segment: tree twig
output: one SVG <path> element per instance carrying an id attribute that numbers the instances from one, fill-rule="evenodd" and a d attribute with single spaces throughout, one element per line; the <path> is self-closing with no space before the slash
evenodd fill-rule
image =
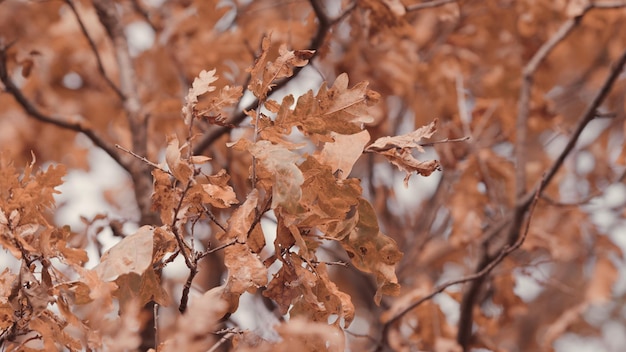
<path id="1" fill-rule="evenodd" d="M 222 231 L 227 232 L 227 231 L 226 227 L 219 222 L 219 221 L 211 211 L 206 205 L 203 205 L 203 209 L 204 211 L 212 222 L 214 222 Z"/>
<path id="2" fill-rule="evenodd" d="M 445 5 L 450 3 L 454 3 L 458 0 L 436 0 L 428 2 L 422 3 L 406 6 L 406 11 L 408 12 L 412 11 L 416 11 L 424 9 L 433 8 Z"/>
<path id="3" fill-rule="evenodd" d="M 127 149 L 122 146 L 118 144 L 115 144 L 115 147 L 125 152 L 151 166 L 154 168 L 161 170 L 163 172 L 168 174 L 173 177 L 173 175 L 170 171 L 165 169 L 161 166 L 149 160 L 145 157 L 137 154 L 131 150 Z"/>
<path id="4" fill-rule="evenodd" d="M 596 111 L 609 93 L 612 87 L 626 65 L 626 52 L 625 50 L 614 64 L 612 69 L 599 90 L 588 107 L 582 114 L 577 123 L 575 129 L 563 150 L 551 166 L 546 175 L 546 182 L 538 185 L 543 190 L 550 182 L 562 165 L 565 159 L 573 149 L 586 126 L 595 118 Z M 529 204 L 532 200 L 532 193 L 527 193 L 521 200 L 522 205 Z"/>

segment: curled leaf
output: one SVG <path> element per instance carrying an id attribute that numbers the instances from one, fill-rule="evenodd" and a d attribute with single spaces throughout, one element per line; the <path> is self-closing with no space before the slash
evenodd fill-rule
<path id="1" fill-rule="evenodd" d="M 171 135 L 167 137 L 168 145 L 166 149 L 166 153 L 165 157 L 167 165 L 174 176 L 178 181 L 185 183 L 193 176 L 193 169 L 189 163 L 185 160 L 181 160 L 181 155 L 178 138 L 175 136 Z"/>
<path id="2" fill-rule="evenodd" d="M 412 154 L 412 149 L 416 149 L 420 152 L 425 152 L 420 143 L 422 139 L 431 137 L 436 130 L 436 125 L 437 121 L 436 118 L 433 122 L 410 133 L 398 136 L 379 138 L 365 149 L 366 152 L 374 152 L 382 155 L 401 170 L 406 172 L 404 183 L 406 188 L 408 185 L 408 181 L 412 173 L 416 173 L 424 176 L 428 176 L 433 172 L 440 169 L 440 165 L 438 161 L 432 160 L 422 162 L 414 158 Z"/>

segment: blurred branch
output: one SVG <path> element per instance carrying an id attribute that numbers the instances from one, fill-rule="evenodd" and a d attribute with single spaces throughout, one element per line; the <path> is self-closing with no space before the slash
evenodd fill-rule
<path id="1" fill-rule="evenodd" d="M 141 111 L 142 105 L 138 94 L 137 79 L 124 30 L 116 4 L 110 0 L 92 0 L 100 21 L 112 42 L 119 70 L 120 90 L 123 96 L 123 106 L 126 114 L 132 140 L 132 151 L 139 155 L 147 156 L 147 115 Z M 138 160 L 134 160 L 130 165 L 129 172 L 133 180 L 135 196 L 141 215 L 140 224 L 159 224 L 159 218 L 150 209 L 151 204 L 152 182 L 150 166 Z"/>
<path id="2" fill-rule="evenodd" d="M 526 176 L 525 178 L 526 152 L 523 146 L 526 146 L 527 124 L 530 108 L 530 99 L 533 80 L 533 76 L 539 66 L 557 45 L 563 41 L 580 23 L 585 14 L 594 8 L 608 9 L 612 8 L 625 7 L 626 2 L 622 1 L 610 3 L 590 3 L 581 9 L 580 13 L 566 21 L 552 36 L 548 41 L 543 44 L 523 69 L 522 72 L 522 83 L 518 104 L 518 113 L 516 127 L 517 132 L 516 147 L 516 197 L 521 197 L 525 192 Z"/>
<path id="3" fill-rule="evenodd" d="M 458 0 L 437 0 L 433 1 L 422 3 L 406 6 L 406 10 L 407 12 L 412 11 L 416 11 L 424 9 L 433 8 L 445 5 L 450 3 L 454 3 Z"/>
<path id="4" fill-rule="evenodd" d="M 319 22 L 317 31 L 307 48 L 314 51 L 313 56 L 308 60 L 312 61 L 317 55 L 325 40 L 325 38 L 331 27 L 343 19 L 355 8 L 354 4 L 348 8 L 338 17 L 334 19 L 330 19 L 326 14 L 321 5 L 320 0 L 309 0 Z M 205 134 L 202 139 L 198 142 L 194 148 L 194 155 L 200 155 L 219 138 L 230 131 L 231 127 L 219 127 Z M 256 110 L 259 105 L 259 100 L 255 100 L 231 118 L 227 123 L 233 125 L 238 125 L 248 116 L 242 111 Z M 272 90 L 269 94 L 267 98 L 271 97 L 273 93 L 281 89 L 298 76 L 298 74 L 302 71 L 303 67 L 295 67 L 293 71 L 293 75 L 282 80 L 276 83 Z"/>
<path id="5" fill-rule="evenodd" d="M 566 202 L 558 201 L 544 194 L 542 195 L 542 199 L 548 203 L 554 206 L 563 207 L 568 207 L 585 205 L 591 201 L 595 198 L 604 195 L 607 191 L 607 189 L 599 189 L 593 192 L 592 192 L 578 200 L 574 202 Z M 622 182 L 626 177 L 626 168 L 613 180 L 610 181 L 609 184 L 614 184 Z"/>
<path id="6" fill-rule="evenodd" d="M 100 137 L 91 129 L 82 125 L 81 123 L 65 121 L 45 114 L 33 105 L 24 95 L 11 78 L 8 72 L 7 63 L 7 48 L 3 46 L 0 49 L 0 79 L 3 83 L 7 92 L 12 95 L 28 115 L 42 122 L 51 124 L 61 128 L 81 133 L 87 136 L 94 144 L 105 152 L 123 168 L 129 171 L 129 165 L 125 162 L 114 148 Z"/>
<path id="7" fill-rule="evenodd" d="M 540 183 L 535 187 L 540 187 L 542 192 L 552 179 L 563 163 L 568 154 L 572 151 L 584 129 L 596 116 L 596 111 L 609 93 L 612 87 L 626 65 L 626 51 L 624 51 L 614 65 L 597 94 L 593 98 L 591 103 L 580 117 L 575 129 L 563 150 L 554 162 L 547 173 L 545 183 Z M 528 206 L 532 199 L 532 193 L 527 193 L 520 201 L 519 205 Z"/>
<path id="8" fill-rule="evenodd" d="M 149 24 L 153 31 L 157 32 L 158 30 L 157 26 L 153 22 L 150 17 L 150 13 L 143 7 L 139 0 L 131 0 L 131 3 L 134 10 Z"/>
<path id="9" fill-rule="evenodd" d="M 83 34 L 87 40 L 91 49 L 93 52 L 97 62 L 98 70 L 106 82 L 109 86 L 118 96 L 122 101 L 126 99 L 122 92 L 110 78 L 107 74 L 104 68 L 102 61 L 95 43 L 89 34 L 72 0 L 65 0 L 65 1 L 71 9 L 75 16 Z"/>
<path id="10" fill-rule="evenodd" d="M 483 245 L 483 253 L 475 271 L 480 272 L 493 261 L 493 254 L 490 254 L 489 246 L 491 241 L 502 233 L 506 234 L 506 239 L 501 248 L 509 246 L 517 241 L 520 236 L 520 227 L 524 218 L 533 199 L 533 194 L 541 194 L 561 166 L 565 158 L 571 152 L 584 128 L 595 116 L 597 108 L 607 95 L 615 80 L 621 71 L 626 59 L 626 52 L 618 62 L 600 90 L 579 121 L 577 127 L 560 156 L 555 161 L 547 172 L 543 180 L 538 183 L 532 192 L 526 192 L 526 168 L 527 122 L 530 111 L 530 101 L 533 76 L 539 66 L 557 45 L 563 41 L 573 29 L 577 27 L 586 13 L 596 6 L 590 3 L 581 9 L 579 14 L 566 21 L 548 41 L 543 44 L 522 70 L 522 82 L 518 104 L 518 113 L 516 125 L 516 146 L 515 150 L 516 170 L 516 194 L 517 204 L 511 213 L 504 219 L 504 223 L 494 227 L 485 235 Z M 485 275 L 472 281 L 463 296 L 460 309 L 461 313 L 458 326 L 457 341 L 466 352 L 469 348 L 472 336 L 473 318 L 473 308 L 476 303 L 480 289 L 484 281 Z M 625 2 L 621 2 L 622 6 L 626 6 Z"/>
<path id="11" fill-rule="evenodd" d="M 562 165 L 565 159 L 572 151 L 585 127 L 594 119 L 598 108 L 607 96 L 616 80 L 626 65 L 626 52 L 625 50 L 617 61 L 600 89 L 580 118 L 573 133 L 567 143 L 564 149 L 545 174 L 544 178 L 535 185 L 532 192 L 527 192 L 519 197 L 515 208 L 503 221 L 496 225 L 485 235 L 484 250 L 483 255 L 475 271 L 480 272 L 492 262 L 494 256 L 489 254 L 488 246 L 491 239 L 506 230 L 506 242 L 499 248 L 504 248 L 518 241 L 520 237 L 520 226 L 523 219 L 537 194 L 541 197 L 543 192 Z M 476 303 L 478 293 L 486 276 L 471 281 L 470 286 L 464 295 L 461 305 L 461 314 L 459 322 L 457 340 L 464 350 L 468 350 L 472 334 L 473 318 L 473 307 Z"/>
<path id="12" fill-rule="evenodd" d="M 400 319 L 410 311 L 414 309 L 426 301 L 431 299 L 451 286 L 481 279 L 485 277 L 500 263 L 510 254 L 519 248 L 524 242 L 527 236 L 532 215 L 537 202 L 539 198 L 539 190 L 538 188 L 529 207 L 528 214 L 524 230 L 519 238 L 512 245 L 506 244 L 501 248 L 497 255 L 493 258 L 479 271 L 473 274 L 454 280 L 448 281 L 435 287 L 431 293 L 412 303 L 395 314 L 388 320 L 384 322 L 383 335 L 383 342 L 378 346 L 384 346 L 387 335 L 387 331 L 389 327 Z M 542 182 L 546 180 L 543 178 Z"/>

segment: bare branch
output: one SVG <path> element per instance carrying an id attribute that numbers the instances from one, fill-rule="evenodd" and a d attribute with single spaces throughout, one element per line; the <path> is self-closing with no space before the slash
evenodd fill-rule
<path id="1" fill-rule="evenodd" d="M 179 310 L 182 314 L 183 313 L 185 312 L 188 304 L 188 299 L 191 286 L 192 282 L 194 278 L 198 272 L 197 267 L 197 265 L 194 265 L 193 268 L 190 268 L 190 272 L 183 288 L 181 299 L 179 306 Z"/>
<path id="2" fill-rule="evenodd" d="M 140 160 L 154 168 L 158 169 L 170 175 L 170 176 L 174 176 L 173 175 L 170 171 L 165 169 L 161 166 L 149 160 L 145 157 L 141 156 L 130 150 L 125 148 L 118 144 L 115 144 L 115 147 L 123 151 Z"/>
<path id="3" fill-rule="evenodd" d="M 211 249 L 209 250 L 208 250 L 200 255 L 201 258 L 207 255 L 218 251 L 233 245 L 238 243 L 240 242 L 236 239 L 227 243 Z"/>
<path id="4" fill-rule="evenodd" d="M 431 299 L 451 286 L 464 283 L 483 279 L 510 254 L 519 248 L 524 242 L 528 234 L 531 218 L 540 195 L 540 188 L 537 188 L 529 208 L 525 227 L 521 235 L 516 242 L 511 245 L 507 244 L 503 245 L 497 255 L 492 259 L 479 271 L 473 274 L 454 280 L 448 281 L 435 287 L 432 292 L 407 306 L 398 312 L 388 320 L 384 322 L 383 333 L 383 340 L 379 346 L 384 346 L 387 338 L 387 333 L 390 326 L 396 322 L 409 312 L 425 302 Z M 542 183 L 546 180 L 544 176 Z"/>
<path id="5" fill-rule="evenodd" d="M 211 211 L 209 208 L 204 205 L 203 204 L 203 209 L 205 213 L 206 213 L 210 220 L 214 222 L 221 230 L 225 232 L 227 231 L 225 226 L 220 223 L 219 221 Z"/>
<path id="6" fill-rule="evenodd" d="M 501 262 L 511 253 L 520 247 L 524 242 L 527 236 L 532 215 L 536 204 L 539 198 L 539 189 L 537 189 L 529 210 L 528 217 L 524 231 L 516 243 L 511 246 L 507 245 L 503 246 L 495 258 L 487 265 L 478 272 L 458 279 L 449 281 L 439 285 L 429 294 L 421 298 L 417 301 L 409 305 L 386 322 L 386 324 L 392 324 L 403 316 L 408 312 L 413 309 L 442 292 L 449 287 L 455 285 L 476 280 L 487 275 Z"/>
<path id="7" fill-rule="evenodd" d="M 537 187 L 542 187 L 541 192 L 548 185 L 563 163 L 565 159 L 573 149 L 586 126 L 595 118 L 596 111 L 605 99 L 617 79 L 620 75 L 626 65 L 626 51 L 624 51 L 615 64 L 599 90 L 592 100 L 590 104 L 580 117 L 575 129 L 563 150 L 551 166 L 546 175 L 546 183 L 539 183 Z M 522 205 L 529 204 L 532 200 L 532 193 L 528 193 L 520 200 Z"/>
<path id="8" fill-rule="evenodd" d="M 235 336 L 235 333 L 231 332 L 228 332 L 206 352 L 214 352 L 219 350 L 221 345 L 222 345 Z"/>
<path id="9" fill-rule="evenodd" d="M 516 147 L 516 196 L 521 197 L 525 192 L 526 176 L 525 178 L 526 151 L 524 148 L 526 144 L 527 124 L 528 119 L 533 76 L 539 66 L 558 44 L 562 42 L 580 23 L 585 14 L 593 8 L 605 9 L 609 9 L 621 7 L 626 7 L 626 2 L 622 1 L 616 1 L 611 3 L 592 3 L 583 8 L 580 14 L 567 20 L 551 37 L 548 41 L 543 44 L 523 69 L 522 72 L 522 83 L 518 105 L 518 113 L 516 125 L 517 134 Z M 525 194 L 528 202 L 533 193 L 533 192 Z M 593 114 L 591 118 L 595 116 L 597 106 L 592 109 Z M 548 184 L 553 175 L 548 174 Z"/>
<path id="10" fill-rule="evenodd" d="M 408 12 L 412 11 L 416 11 L 424 9 L 433 8 L 445 5 L 451 3 L 456 3 L 457 0 L 436 0 L 434 1 L 433 1 L 406 6 L 406 11 Z"/>

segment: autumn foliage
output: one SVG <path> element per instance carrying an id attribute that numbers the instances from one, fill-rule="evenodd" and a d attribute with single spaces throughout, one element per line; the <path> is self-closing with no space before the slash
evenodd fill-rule
<path id="1" fill-rule="evenodd" d="M 626 31 L 626 1 L 556 1 L 368 0 L 348 1 L 114 1 L 108 0 L 31 2 L 0 0 L 0 124 L 0 245 L 4 251 L 0 278 L 0 345 L 3 351 L 127 351 L 138 350 L 175 351 L 259 350 L 264 351 L 469 351 L 476 347 L 494 351 L 564 351 L 571 341 L 612 345 L 607 330 L 626 332 L 620 306 L 626 296 L 617 272 L 623 269 L 624 158 Z M 129 176 L 115 187 L 101 191 L 108 208 L 94 215 L 72 214 L 80 223 L 70 228 L 58 214 L 66 206 L 55 202 L 73 171 L 94 169 L 95 150 Z M 138 31 L 154 38 L 147 46 L 133 39 Z"/>

